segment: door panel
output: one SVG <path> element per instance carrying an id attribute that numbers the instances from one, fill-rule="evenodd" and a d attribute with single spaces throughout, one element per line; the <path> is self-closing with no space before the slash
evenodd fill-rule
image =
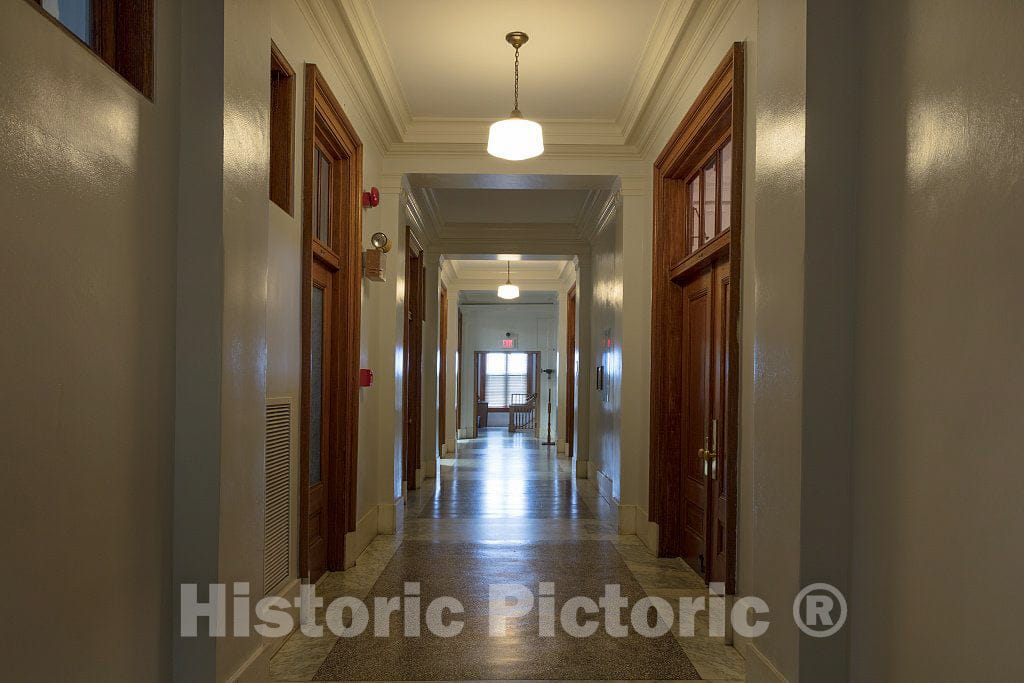
<path id="1" fill-rule="evenodd" d="M 327 489 L 325 483 L 333 458 L 332 422 L 332 364 L 331 313 L 333 305 L 333 275 L 315 258 L 312 269 L 310 360 L 309 358 L 310 388 L 308 478 L 306 534 L 309 579 L 314 582 L 326 571 L 327 537 L 329 531 Z"/>
<path id="2" fill-rule="evenodd" d="M 420 464 L 421 407 L 420 403 L 421 391 L 423 305 L 422 252 L 412 240 L 412 233 L 407 229 L 406 275 L 405 280 L 406 289 L 403 370 L 403 411 L 404 415 L 403 436 L 403 477 L 409 490 L 416 489 L 416 470 Z"/>
<path id="3" fill-rule="evenodd" d="M 727 454 L 733 451 L 734 445 L 729 440 L 733 432 L 730 422 L 732 418 L 729 408 L 728 379 L 732 370 L 729 366 L 729 346 L 731 342 L 729 319 L 731 290 L 730 263 L 727 258 L 718 261 L 713 267 L 713 281 L 712 378 L 712 449 L 714 453 L 710 469 L 711 476 L 708 482 L 708 491 L 711 502 L 710 523 L 710 549 L 708 555 L 711 559 L 708 575 L 710 581 L 725 582 L 727 574 L 727 540 L 729 525 L 728 479 L 734 475 L 729 471 Z"/>
<path id="4" fill-rule="evenodd" d="M 703 574 L 708 555 L 706 548 L 708 500 L 703 460 L 699 454 L 708 447 L 706 441 L 710 438 L 707 429 L 710 418 L 710 369 L 711 353 L 712 279 L 710 267 L 700 273 L 684 286 L 683 293 L 682 365 L 684 384 L 683 411 L 683 453 L 680 459 L 683 467 L 682 556 L 696 571 Z"/>
<path id="5" fill-rule="evenodd" d="M 567 445 L 567 457 L 572 458 L 574 453 L 575 415 L 576 369 L 576 291 L 574 286 L 569 292 L 567 296 L 567 350 L 566 367 L 567 371 L 566 390 L 566 433 L 565 438 Z"/>
<path id="6" fill-rule="evenodd" d="M 444 457 L 443 449 L 445 442 L 447 398 L 447 352 L 448 298 L 447 289 L 442 283 L 439 306 L 439 358 L 438 381 L 438 403 L 439 407 L 438 422 L 438 452 Z"/>

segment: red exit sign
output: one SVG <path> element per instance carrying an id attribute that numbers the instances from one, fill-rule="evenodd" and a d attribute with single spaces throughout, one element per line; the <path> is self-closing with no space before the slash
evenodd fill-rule
<path id="1" fill-rule="evenodd" d="M 515 344 L 514 339 L 502 339 L 502 347 L 505 349 L 511 349 L 515 348 Z"/>

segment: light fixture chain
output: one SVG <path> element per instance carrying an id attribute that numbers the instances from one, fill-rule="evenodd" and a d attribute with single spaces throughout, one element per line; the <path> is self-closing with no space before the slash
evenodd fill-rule
<path id="1" fill-rule="evenodd" d="M 515 68 L 514 91 L 514 110 L 518 110 L 519 81 L 519 48 L 515 48 Z"/>

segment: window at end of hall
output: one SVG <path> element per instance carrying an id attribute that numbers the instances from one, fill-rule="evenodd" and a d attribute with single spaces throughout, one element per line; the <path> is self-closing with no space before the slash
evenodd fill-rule
<path id="1" fill-rule="evenodd" d="M 486 372 L 485 399 L 490 408 L 505 408 L 515 404 L 524 402 L 529 389 L 528 365 L 528 353 L 513 353 L 495 352 L 486 354 L 485 374 Z"/>

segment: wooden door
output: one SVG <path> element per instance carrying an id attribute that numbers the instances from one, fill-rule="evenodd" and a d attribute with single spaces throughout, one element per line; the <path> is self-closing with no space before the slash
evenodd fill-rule
<path id="1" fill-rule="evenodd" d="M 681 476 L 682 485 L 681 518 L 682 538 L 681 557 L 699 573 L 704 574 L 707 560 L 707 520 L 709 500 L 703 455 L 710 445 L 709 427 L 711 407 L 710 389 L 712 297 L 712 284 L 711 269 L 704 269 L 683 286 L 683 323 L 681 340 L 683 381 L 682 414 L 682 457 L 678 459 L 683 469 Z"/>
<path id="2" fill-rule="evenodd" d="M 309 374 L 310 378 L 309 433 L 308 451 L 305 482 L 306 490 L 306 529 L 307 575 L 314 583 L 327 569 L 328 534 L 331 528 L 328 515 L 330 493 L 326 482 L 334 460 L 335 441 L 332 437 L 333 431 L 334 384 L 333 377 L 333 322 L 331 313 L 335 304 L 334 273 L 315 258 L 312 267 Z"/>
<path id="3" fill-rule="evenodd" d="M 724 455 L 735 450 L 735 444 L 729 442 L 735 432 L 732 428 L 735 417 L 732 410 L 729 381 L 732 375 L 729 350 L 732 342 L 729 314 L 731 303 L 731 277 L 730 260 L 724 257 L 714 264 L 712 274 L 712 320 L 711 395 L 710 455 L 708 459 L 708 497 L 711 502 L 708 518 L 708 556 L 710 560 L 707 575 L 709 581 L 726 582 L 729 557 L 735 554 L 728 544 L 733 537 L 729 532 L 733 501 L 729 499 L 729 480 L 733 475 L 729 459 Z"/>
<path id="4" fill-rule="evenodd" d="M 565 421 L 566 429 L 567 457 L 572 458 L 574 453 L 576 372 L 576 289 L 574 285 L 567 293 L 567 325 L 566 366 L 567 370 L 566 379 L 566 417 Z"/>
<path id="5" fill-rule="evenodd" d="M 486 410 L 481 411 L 482 393 L 484 389 L 483 379 L 481 375 L 482 365 L 481 367 L 482 352 L 474 352 L 474 372 L 473 427 L 473 439 L 479 438 L 479 429 L 482 419 L 486 421 L 487 415 Z M 484 422 L 485 427 L 487 422 Z"/>
<path id="6" fill-rule="evenodd" d="M 314 63 L 305 65 L 305 98 L 303 146 L 301 332 L 303 368 L 301 381 L 299 483 L 299 532 L 298 553 L 299 577 L 314 582 L 328 570 L 343 570 L 345 533 L 354 530 L 358 433 L 361 270 L 358 265 L 361 245 L 362 144 Z"/>
<path id="7" fill-rule="evenodd" d="M 703 268 L 683 285 L 682 369 L 683 377 L 682 473 L 683 491 L 681 527 L 683 531 L 681 555 L 694 569 L 711 581 L 724 581 L 726 577 L 730 505 L 727 478 L 732 475 L 724 455 L 731 449 L 731 421 L 728 380 L 731 372 L 729 361 L 730 328 L 728 322 L 731 277 L 729 258 L 724 257 Z"/>
<path id="8" fill-rule="evenodd" d="M 738 408 L 738 329 L 742 246 L 744 118 L 744 48 L 737 42 L 721 62 L 655 162 L 651 341 L 650 520 L 659 525 L 658 555 L 685 557 L 708 581 L 723 582 L 727 593 L 736 592 L 736 535 Z"/>
<path id="9" fill-rule="evenodd" d="M 417 488 L 416 472 L 420 462 L 422 359 L 423 286 L 423 251 L 407 227 L 407 243 L 405 283 L 406 287 L 403 371 L 403 477 L 409 490 Z"/>
<path id="10" fill-rule="evenodd" d="M 457 311 L 457 340 L 455 372 L 456 396 L 456 423 L 457 439 L 462 428 L 462 421 L 461 416 L 463 408 L 463 396 L 462 385 L 463 373 L 462 369 L 463 357 L 463 315 L 461 310 Z"/>
<path id="11" fill-rule="evenodd" d="M 446 422 L 447 376 L 447 346 L 448 296 L 447 289 L 442 283 L 441 288 L 439 306 L 439 351 L 438 386 L 438 451 L 443 458 L 444 452 Z"/>

